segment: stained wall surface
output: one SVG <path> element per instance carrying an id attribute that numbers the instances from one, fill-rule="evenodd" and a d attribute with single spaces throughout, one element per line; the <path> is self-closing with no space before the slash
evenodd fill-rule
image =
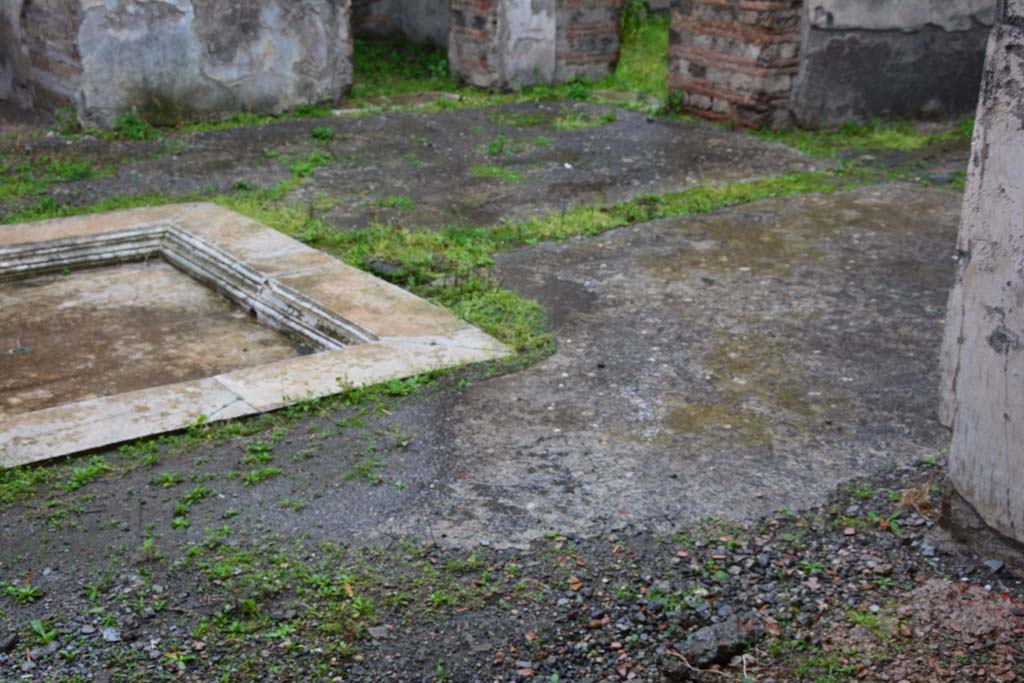
<path id="1" fill-rule="evenodd" d="M 273 114 L 304 103 L 337 100 L 351 84 L 351 40 L 347 0 L 263 0 L 242 3 L 226 0 L 35 0 L 22 6 L 20 0 L 5 0 L 0 36 L 13 36 L 15 41 L 0 50 L 0 96 L 10 97 L 21 88 L 28 94 L 19 104 L 45 108 L 74 105 L 83 124 L 108 128 L 119 116 L 135 107 L 154 120 L 248 111 Z"/>
<path id="2" fill-rule="evenodd" d="M 27 82 L 28 61 L 26 51 L 22 42 L 19 19 L 21 10 L 22 0 L 0 0 L 0 100 L 13 101 L 23 106 L 27 106 L 28 102 L 25 86 Z"/>
<path id="3" fill-rule="evenodd" d="M 899 0 L 673 0 L 670 45 L 669 87 L 673 100 L 687 113 L 750 127 L 827 126 L 879 116 L 914 116 L 947 117 L 970 112 L 976 104 L 987 35 L 993 23 L 995 0 Z"/>
<path id="4" fill-rule="evenodd" d="M 988 34 L 993 24 L 995 0 L 900 0 L 809 0 L 805 3 L 799 74 L 792 95 L 792 110 L 798 123 L 808 126 L 821 126 L 878 115 L 947 117 L 971 112 L 976 105 Z"/>
<path id="5" fill-rule="evenodd" d="M 595 81 L 605 77 L 614 69 L 619 57 L 619 14 L 623 0 L 452 0 L 452 26 L 449 45 L 449 59 L 454 76 L 471 84 L 492 89 L 512 89 L 529 85 L 562 83 L 579 77 Z"/>
<path id="6" fill-rule="evenodd" d="M 953 486 L 990 527 L 1013 540 L 1024 544 L 1024 323 L 1024 107 L 1024 0 L 1009 0 L 1005 20 L 994 28 L 989 44 L 958 243 L 958 275 L 949 301 L 943 360 L 943 395 L 941 419 L 954 430 L 949 459 L 949 473 Z"/>
<path id="7" fill-rule="evenodd" d="M 352 0 L 352 25 L 355 34 L 387 36 L 402 34 L 419 43 L 428 42 L 442 46 L 448 45 L 450 24 L 450 0 Z"/>

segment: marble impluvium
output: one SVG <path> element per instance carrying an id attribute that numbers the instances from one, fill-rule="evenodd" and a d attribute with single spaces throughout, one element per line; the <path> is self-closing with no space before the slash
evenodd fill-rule
<path id="1" fill-rule="evenodd" d="M 504 345 L 443 309 L 245 217 L 212 204 L 182 204 L 0 227 L 0 297 L 13 302 L 32 295 L 54 312 L 8 305 L 0 316 L 0 369 L 0 466 L 11 467 L 188 427 L 197 422 L 233 419 L 362 386 L 447 367 L 496 359 L 510 353 Z M 44 322 L 59 326 L 71 307 L 86 300 L 92 309 L 121 314 L 47 331 Z M 126 320 L 126 297 L 150 321 Z M 89 346 L 90 329 L 104 338 Z M 110 379 L 121 372 L 130 375 L 120 381 Z M 69 357 L 82 367 L 67 368 Z M 176 374 L 174 362 L 188 366 Z M 117 335 L 132 337 L 122 345 Z"/>

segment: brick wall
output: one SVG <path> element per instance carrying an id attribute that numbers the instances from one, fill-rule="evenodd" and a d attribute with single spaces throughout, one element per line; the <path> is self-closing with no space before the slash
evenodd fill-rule
<path id="1" fill-rule="evenodd" d="M 557 40 L 555 81 L 563 82 L 579 77 L 591 80 L 600 80 L 610 73 L 618 62 L 620 45 L 619 15 L 624 0 L 557 0 Z"/>
<path id="2" fill-rule="evenodd" d="M 455 76 L 473 85 L 486 88 L 497 88 L 501 86 L 499 47 L 497 37 L 500 0 L 452 0 L 451 7 L 449 45 L 448 53 L 451 70 Z"/>
<path id="3" fill-rule="evenodd" d="M 594 80 L 603 79 L 614 69 L 619 57 L 619 15 L 623 0 L 549 0 L 532 5 L 536 21 L 529 19 L 530 5 L 506 0 L 452 0 L 451 27 L 449 42 L 449 62 L 456 77 L 477 86 L 494 89 L 504 89 L 531 82 L 560 83 L 579 77 Z M 550 41 L 542 27 L 548 22 L 554 41 L 554 51 L 539 49 L 537 41 Z M 517 35 L 520 28 L 534 33 Z M 524 45 L 534 45 L 533 49 L 524 51 Z"/>
<path id="4" fill-rule="evenodd" d="M 802 12 L 802 0 L 674 0 L 669 58 L 669 88 L 672 99 L 683 112 L 709 119 L 755 128 L 786 125 L 789 121 L 789 101 L 794 79 L 798 71 Z"/>

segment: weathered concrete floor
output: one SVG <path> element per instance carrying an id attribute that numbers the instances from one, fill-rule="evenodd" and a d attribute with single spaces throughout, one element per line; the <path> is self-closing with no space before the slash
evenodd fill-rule
<path id="1" fill-rule="evenodd" d="M 220 477 L 217 494 L 193 508 L 189 538 L 195 543 L 231 509 L 245 511 L 234 523 L 241 534 L 344 539 L 363 544 L 395 531 L 454 545 L 523 543 L 548 531 L 589 533 L 624 526 L 660 530 L 703 517 L 743 518 L 773 510 L 815 505 L 839 482 L 894 465 L 942 455 L 948 436 L 937 423 L 937 354 L 946 295 L 951 281 L 960 199 L 956 192 L 890 184 L 846 193 L 771 200 L 691 219 L 675 219 L 618 230 L 603 236 L 525 249 L 502 257 L 497 268 L 505 286 L 536 299 L 550 312 L 559 347 L 555 355 L 524 372 L 419 394 L 363 429 L 341 424 L 337 414 L 320 417 L 286 435 L 274 452 L 286 475 L 251 488 Z M 160 466 L 93 483 L 89 492 L 105 503 L 104 519 L 127 520 L 121 532 L 86 518 L 64 542 L 96 549 L 120 542 L 135 543 L 148 523 L 165 525 L 175 500 L 154 493 L 146 501 L 121 502 L 123 490 L 154 491 L 145 483 L 162 471 L 238 470 L 244 451 L 234 442 L 166 456 Z M 12 543 L 29 553 L 41 519 L 14 526 Z M 372 457 L 382 484 L 351 475 Z M 303 510 L 282 514 L 281 500 L 302 501 Z"/>
<path id="2" fill-rule="evenodd" d="M 93 161 L 94 169 L 112 169 L 113 174 L 51 187 L 48 196 L 63 204 L 84 205 L 123 195 L 156 194 L 175 197 L 235 191 L 237 185 L 267 189 L 290 177 L 290 168 L 318 154 L 320 167 L 309 166 L 308 182 L 287 197 L 337 227 L 364 227 L 374 222 L 395 222 L 412 227 L 495 224 L 499 219 L 545 214 L 582 204 L 617 202 L 640 194 L 676 191 L 704 182 L 722 182 L 824 168 L 830 163 L 811 159 L 785 146 L 764 142 L 746 134 L 704 124 L 658 120 L 632 111 L 578 103 L 555 102 L 436 113 L 391 113 L 364 117 L 294 120 L 260 127 L 224 130 L 143 143 L 77 142 L 70 146 L 55 138 L 23 142 L 16 152 Z M 335 131 L 333 140 L 317 142 L 311 132 L 325 128 Z M 577 130 L 559 130 L 558 122 L 595 126 Z M 0 208 L 0 217 L 25 207 L 23 202 Z"/>
<path id="3" fill-rule="evenodd" d="M 0 285 L 0 413 L 16 414 L 99 396 L 104 396 L 203 377 L 234 369 L 267 363 L 299 355 L 298 344 L 256 321 L 221 296 L 160 260 L 44 277 Z"/>
<path id="4" fill-rule="evenodd" d="M 558 353 L 531 369 L 437 398 L 400 418 L 413 438 L 408 454 L 394 463 L 392 476 L 413 485 L 403 495 L 379 495 L 354 507 L 351 498 L 326 495 L 315 503 L 320 520 L 339 520 L 341 526 L 446 534 L 450 543 L 523 541 L 553 531 L 594 531 L 610 525 L 669 526 L 696 517 L 742 517 L 815 503 L 839 481 L 890 465 L 940 455 L 949 436 L 936 422 L 936 364 L 945 300 L 952 277 L 952 251 L 960 204 L 958 194 L 895 184 L 831 196 L 802 197 L 763 202 L 697 219 L 671 220 L 619 230 L 594 239 L 544 245 L 505 256 L 498 262 L 505 285 L 536 299 L 551 312 L 559 343 Z M 336 532 L 338 521 L 324 523 L 324 532 Z"/>
<path id="5" fill-rule="evenodd" d="M 936 424 L 936 360 L 961 200 L 951 192 L 893 185 L 834 195 L 768 201 L 699 218 L 640 225 L 595 238 L 519 251 L 499 260 L 503 281 L 524 295 L 537 298 L 553 315 L 560 350 L 554 357 L 524 372 L 473 387 L 448 406 L 438 405 L 426 423 L 446 422 L 450 453 L 444 493 L 431 501 L 452 539 L 524 539 L 552 529 L 588 530 L 627 521 L 645 527 L 707 516 L 738 518 L 814 503 L 838 482 L 882 467 L 940 455 L 949 436 Z"/>

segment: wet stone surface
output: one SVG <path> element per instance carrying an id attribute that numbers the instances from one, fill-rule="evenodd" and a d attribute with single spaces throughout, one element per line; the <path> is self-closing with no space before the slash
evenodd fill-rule
<path id="1" fill-rule="evenodd" d="M 481 384 L 427 411 L 414 433 L 431 424 L 447 424 L 445 439 L 436 439 L 435 455 L 455 465 L 434 505 L 452 542 L 470 543 L 481 537 L 520 542 L 550 529 L 593 530 L 627 523 L 656 528 L 682 518 L 744 518 L 778 509 L 812 504 L 843 479 L 892 464 L 941 455 L 949 435 L 935 422 L 937 356 L 946 297 L 952 274 L 951 251 L 958 221 L 959 198 L 952 193 L 895 185 L 838 194 L 763 202 L 694 219 L 676 219 L 619 230 L 600 237 L 546 245 L 509 254 L 498 260 L 503 282 L 551 310 L 560 350 L 552 357 L 527 371 Z"/>
<path id="2" fill-rule="evenodd" d="M 299 355 L 303 352 L 298 343 L 260 324 L 223 297 L 158 259 L 149 262 L 83 270 L 62 275 L 46 276 L 0 284 L 0 413 L 17 414 L 71 402 L 200 378 L 243 367 L 259 365 Z"/>
<path id="3" fill-rule="evenodd" d="M 615 203 L 641 194 L 676 191 L 702 183 L 721 182 L 825 168 L 831 163 L 810 159 L 785 146 L 765 142 L 743 133 L 695 123 L 658 120 L 632 111 L 579 103 L 552 102 L 435 113 L 394 113 L 355 118 L 329 118 L 286 121 L 260 127 L 217 131 L 142 143 L 113 143 L 84 140 L 68 145 L 56 138 L 19 143 L 18 154 L 75 155 L 110 174 L 51 187 L 48 196 L 64 204 L 87 205 L 115 196 L 157 194 L 175 197 L 235 191 L 237 187 L 270 188 L 299 171 L 309 179 L 286 200 L 307 206 L 316 216 L 339 228 L 363 227 L 378 222 L 430 228 L 454 224 L 487 226 L 501 219 L 545 214 L 584 204 Z M 41 199 L 34 197 L 0 207 L 1 218 Z M 313 138 L 313 130 L 328 129 L 332 137 Z"/>

